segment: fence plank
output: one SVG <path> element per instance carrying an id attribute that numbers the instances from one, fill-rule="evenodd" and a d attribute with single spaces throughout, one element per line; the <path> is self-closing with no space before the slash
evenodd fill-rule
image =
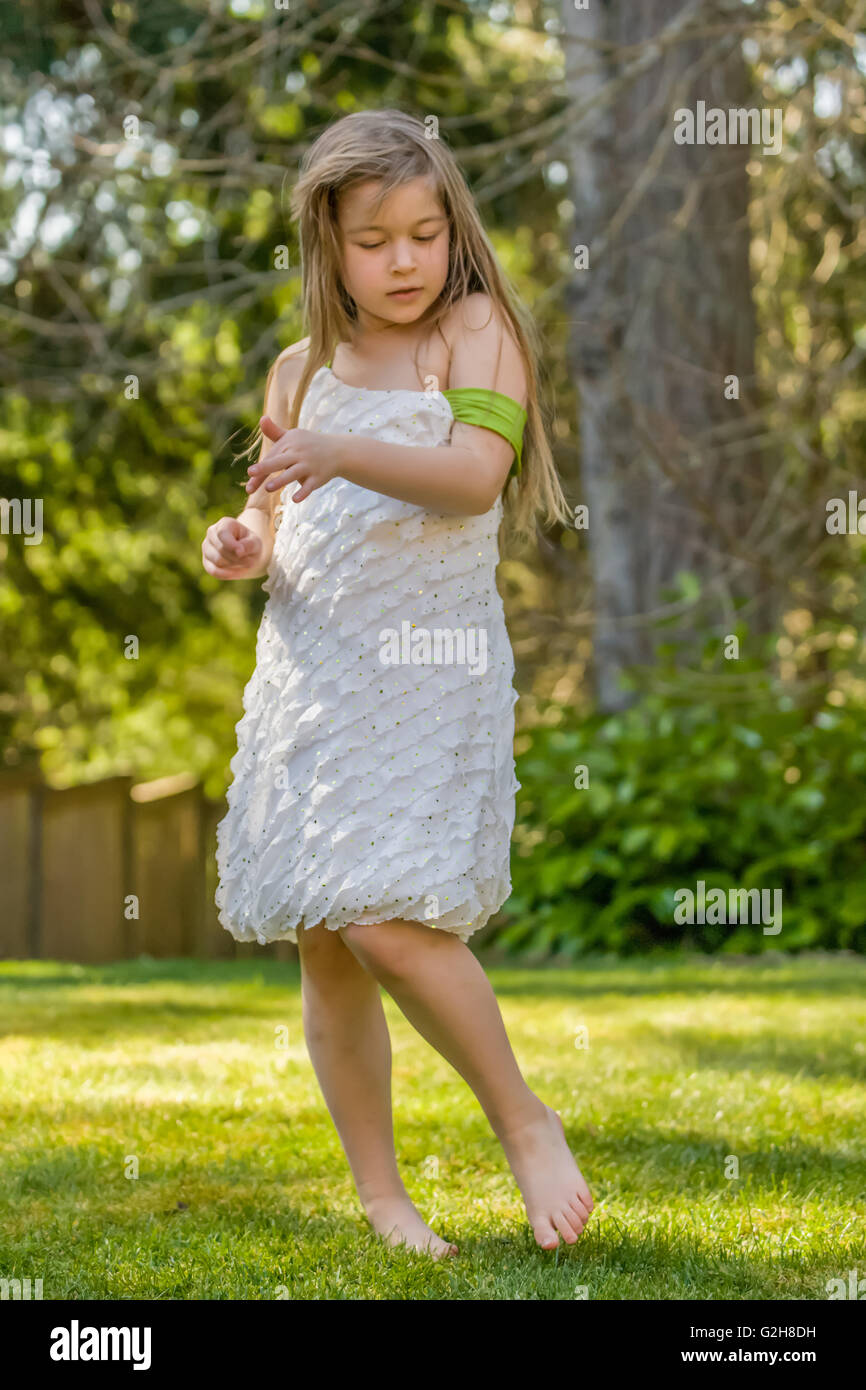
<path id="1" fill-rule="evenodd" d="M 202 830 L 204 842 L 205 884 L 205 915 L 202 945 L 202 956 L 212 959 L 235 959 L 237 942 L 219 922 L 215 900 L 217 881 L 216 851 L 217 847 L 216 827 L 227 812 L 227 801 L 225 797 L 218 800 L 203 798 Z"/>
<path id="2" fill-rule="evenodd" d="M 43 795 L 42 830 L 42 900 L 39 930 L 39 954 L 43 958 L 83 962 L 102 962 L 124 958 L 128 954 L 129 936 L 123 909 L 123 895 L 130 891 L 128 869 L 124 863 L 125 819 L 128 814 L 130 777 L 118 777 L 66 789 L 46 788 Z"/>
<path id="3" fill-rule="evenodd" d="M 202 794 L 196 779 L 184 773 L 177 777 L 139 784 L 132 788 L 132 876 L 140 914 L 135 924 L 133 954 L 145 953 L 155 958 L 193 956 L 202 935 L 204 876 L 200 830 Z"/>
<path id="4" fill-rule="evenodd" d="M 39 787 L 41 779 L 37 771 L 25 770 L 4 771 L 0 776 L 0 958 L 26 959 L 32 956 L 38 908 L 40 807 L 39 802 Z"/>
<path id="5" fill-rule="evenodd" d="M 219 923 L 216 908 L 216 827 L 228 809 L 226 800 L 206 798 L 195 774 L 184 774 L 136 784 L 131 777 L 116 777 L 67 789 L 47 788 L 37 770 L 0 771 L 0 957 L 55 959 L 82 962 L 104 962 L 147 954 L 157 958 L 192 956 L 202 959 L 266 958 L 298 960 L 297 946 L 285 940 L 267 945 L 237 942 Z"/>

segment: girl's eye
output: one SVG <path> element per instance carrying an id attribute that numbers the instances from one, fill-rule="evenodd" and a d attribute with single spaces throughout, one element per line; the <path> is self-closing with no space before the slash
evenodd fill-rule
<path id="1" fill-rule="evenodd" d="M 376 249 L 385 243 L 374 243 L 370 244 L 364 243 L 359 243 L 360 249 Z M 426 242 L 431 242 L 439 234 L 434 234 L 429 236 L 419 236 L 415 238 L 417 241 Z"/>

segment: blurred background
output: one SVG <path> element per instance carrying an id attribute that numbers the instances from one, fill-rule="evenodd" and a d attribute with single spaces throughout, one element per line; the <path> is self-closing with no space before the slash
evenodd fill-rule
<path id="1" fill-rule="evenodd" d="M 258 581 L 222 584 L 202 571 L 200 545 L 208 524 L 243 507 L 244 449 L 261 412 L 266 371 L 281 348 L 301 337 L 299 255 L 287 201 L 303 150 L 331 121 L 352 111 L 393 106 L 415 114 L 456 152 L 501 262 L 531 309 L 545 345 L 542 388 L 556 458 L 577 523 L 504 550 L 499 578 L 516 658 L 518 792 L 510 901 L 474 941 L 507 957 L 567 962 L 588 952 L 639 953 L 683 945 L 714 952 L 866 948 L 866 680 L 864 676 L 866 349 L 864 3 L 685 3 L 681 0 L 485 3 L 442 0 L 306 3 L 25 0 L 0 11 L 3 123 L 0 234 L 0 956 L 90 961 L 147 956 L 295 956 L 292 945 L 240 946 L 216 922 L 214 842 L 265 595 Z M 777 936 L 752 923 L 677 923 L 675 893 L 702 881 L 710 888 L 782 890 L 785 920 Z M 735 141 L 707 112 L 753 112 Z"/>

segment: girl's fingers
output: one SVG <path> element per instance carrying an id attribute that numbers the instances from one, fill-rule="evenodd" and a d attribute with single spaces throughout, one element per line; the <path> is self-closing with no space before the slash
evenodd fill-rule
<path id="1" fill-rule="evenodd" d="M 255 477 L 273 470 L 273 466 L 285 466 L 285 457 L 281 451 L 277 451 L 270 457 L 267 456 L 261 460 L 248 466 L 247 472 L 250 477 Z"/>
<path id="2" fill-rule="evenodd" d="M 236 579 L 244 576 L 258 550 L 257 538 L 241 525 L 241 535 L 236 534 L 237 521 L 233 519 L 224 519 L 207 530 L 202 542 L 202 563 L 206 572 L 217 579 Z"/>
<path id="3" fill-rule="evenodd" d="M 208 559 L 212 563 L 219 566 L 229 566 L 243 562 L 248 552 L 244 541 L 239 543 L 245 547 L 243 551 L 228 551 L 223 544 L 206 541 L 203 546 L 203 557 Z"/>
<path id="4" fill-rule="evenodd" d="M 238 577 L 237 570 L 227 569 L 214 564 L 207 560 L 203 560 L 203 565 L 206 571 L 214 577 L 221 579 L 231 579 Z"/>
<path id="5" fill-rule="evenodd" d="M 237 535 L 233 527 L 225 522 L 219 524 L 209 537 L 206 532 L 206 537 L 215 547 L 226 555 L 235 554 L 243 554 L 249 547 L 250 535 L 246 534 Z"/>
<path id="6" fill-rule="evenodd" d="M 249 558 L 245 556 L 241 559 L 221 556 L 210 549 L 203 549 L 202 560 L 205 570 L 216 577 L 221 578 L 234 578 L 242 575 L 248 566 Z"/>
<path id="7" fill-rule="evenodd" d="M 298 480 L 298 476 L 292 468 L 286 472 L 280 474 L 269 479 L 265 484 L 265 490 L 270 491 L 274 491 L 285 486 L 289 483 Z"/>
<path id="8" fill-rule="evenodd" d="M 291 456 L 282 454 L 273 460 L 263 462 L 252 466 L 248 471 L 251 475 L 249 480 L 245 485 L 245 489 L 248 493 L 258 488 L 268 476 L 280 471 L 284 471 L 292 465 Z"/>
<path id="9" fill-rule="evenodd" d="M 286 431 L 278 425 L 268 416 L 263 416 L 260 420 L 259 425 L 261 432 L 266 437 L 272 440 L 278 440 Z"/>
<path id="10" fill-rule="evenodd" d="M 288 466 L 288 462 L 284 459 L 273 469 L 264 470 L 258 474 L 252 475 L 245 485 L 245 491 L 249 492 L 257 490 L 266 480 L 270 476 L 279 471 L 284 471 Z"/>
<path id="11" fill-rule="evenodd" d="M 213 552 L 213 558 L 218 559 L 232 553 L 229 547 L 233 547 L 236 539 L 229 533 L 216 532 L 206 533 L 203 544 Z"/>
<path id="12" fill-rule="evenodd" d="M 211 553 L 203 555 L 203 563 L 207 566 L 228 572 L 234 573 L 240 567 L 238 563 L 234 563 L 224 557 Z"/>
<path id="13" fill-rule="evenodd" d="M 248 466 L 247 472 L 252 476 L 272 471 L 276 468 L 283 468 L 288 466 L 294 455 L 292 450 L 276 448 L 268 452 L 261 458 Z"/>
<path id="14" fill-rule="evenodd" d="M 258 468 L 274 467 L 274 459 L 291 459 L 293 451 L 292 446 L 275 444 L 273 449 L 269 449 L 258 459 L 253 459 L 246 471 L 251 474 Z"/>

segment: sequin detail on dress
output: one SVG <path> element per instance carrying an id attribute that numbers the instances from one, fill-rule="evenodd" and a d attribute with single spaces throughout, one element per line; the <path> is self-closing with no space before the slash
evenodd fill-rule
<path id="1" fill-rule="evenodd" d="M 335 478 L 297 505 L 284 488 L 265 590 L 268 597 L 257 635 L 255 668 L 244 692 L 226 814 L 217 826 L 218 918 L 237 941 L 297 940 L 297 929 L 323 922 L 329 928 L 401 918 L 421 921 L 469 939 L 511 895 L 509 856 L 514 817 L 514 662 L 495 579 L 502 498 L 483 516 L 444 516 Z M 354 432 L 392 443 L 428 446 L 447 445 L 454 417 L 444 397 L 414 391 L 353 388 L 322 367 L 313 377 L 302 405 L 298 427 L 336 434 Z M 380 658 L 386 629 L 401 633 L 418 629 L 486 633 L 486 670 L 475 647 L 474 660 L 385 665 Z"/>

